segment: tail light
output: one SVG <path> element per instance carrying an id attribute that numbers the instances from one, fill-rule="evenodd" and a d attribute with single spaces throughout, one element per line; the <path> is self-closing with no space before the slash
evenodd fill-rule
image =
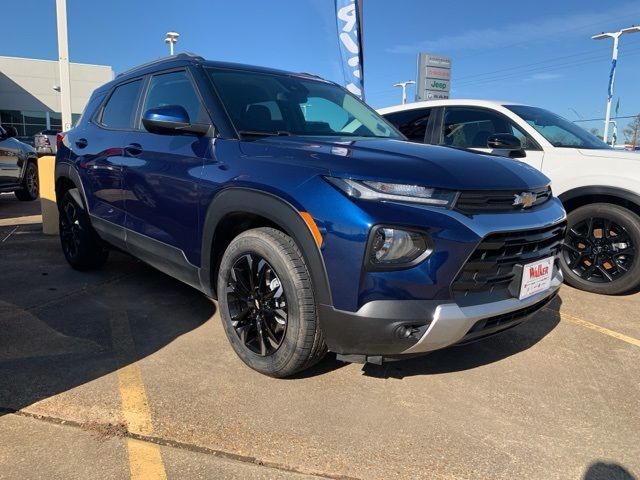
<path id="1" fill-rule="evenodd" d="M 56 134 L 56 144 L 57 148 L 61 148 L 60 147 L 66 134 L 65 132 L 61 132 Z"/>

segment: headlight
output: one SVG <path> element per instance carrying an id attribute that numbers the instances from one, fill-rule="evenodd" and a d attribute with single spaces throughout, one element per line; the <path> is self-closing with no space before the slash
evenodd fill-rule
<path id="1" fill-rule="evenodd" d="M 445 207 L 450 207 L 454 202 L 457 196 L 457 192 L 448 190 L 444 190 L 415 185 L 389 183 L 372 181 L 357 181 L 349 179 L 330 177 L 325 177 L 329 182 L 353 198 L 359 198 L 365 200 L 386 200 L 417 203 Z"/>
<path id="2" fill-rule="evenodd" d="M 394 227 L 382 226 L 377 226 L 371 232 L 367 250 L 367 256 L 370 268 L 375 269 L 405 267 L 413 265 L 425 259 L 431 252 L 429 240 L 426 234 L 421 232 L 399 229 Z"/>

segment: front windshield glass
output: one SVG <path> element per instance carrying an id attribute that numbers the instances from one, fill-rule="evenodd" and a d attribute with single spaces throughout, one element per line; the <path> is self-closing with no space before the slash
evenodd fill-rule
<path id="1" fill-rule="evenodd" d="M 335 136 L 374 137 L 404 139 L 400 133 L 369 107 L 343 89 L 328 82 L 291 75 L 263 73 L 250 71 L 210 68 L 208 72 L 235 127 L 239 134 L 245 137 L 273 135 Z"/>
<path id="2" fill-rule="evenodd" d="M 551 112 L 541 108 L 527 106 L 513 105 L 505 105 L 505 107 L 521 117 L 555 147 L 568 148 L 597 149 L 610 149 L 608 145 L 587 131 L 571 122 Z"/>

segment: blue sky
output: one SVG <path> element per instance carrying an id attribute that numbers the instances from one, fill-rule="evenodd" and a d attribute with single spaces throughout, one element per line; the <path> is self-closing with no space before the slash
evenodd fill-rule
<path id="1" fill-rule="evenodd" d="M 501 99 L 529 103 L 550 109 L 570 119 L 603 117 L 612 45 L 610 41 L 591 41 L 590 35 L 640 23 L 640 2 L 636 0 L 540 0 L 532 2 L 458 0 L 454 3 L 441 3 L 419 0 L 364 0 L 365 93 L 367 102 L 377 108 L 400 102 L 400 91 L 391 87 L 394 82 L 415 78 L 416 54 L 420 51 L 451 56 L 453 60 L 452 97 Z M 193 51 L 208 58 L 269 66 L 289 70 L 311 72 L 342 83 L 342 76 L 332 0 L 188 0 L 182 1 L 120 0 L 98 1 L 67 0 L 71 61 L 112 65 L 116 73 L 134 65 L 168 54 L 163 40 L 165 31 L 176 29 L 181 35 L 176 51 Z M 2 3 L 4 40 L 0 48 L 0 55 L 56 59 L 55 0 L 22 0 Z M 640 33 L 622 36 L 615 92 L 621 99 L 620 116 L 640 114 Z M 584 126 L 602 128 L 602 122 L 592 122 Z"/>

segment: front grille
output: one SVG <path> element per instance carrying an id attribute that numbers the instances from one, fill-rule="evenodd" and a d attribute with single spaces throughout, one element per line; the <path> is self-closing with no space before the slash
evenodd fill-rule
<path id="1" fill-rule="evenodd" d="M 517 206 L 513 204 L 516 196 L 522 194 L 522 190 L 511 190 L 507 191 L 465 191 L 461 192 L 454 208 L 466 214 L 501 212 L 510 212 L 523 209 L 521 205 Z M 551 188 L 549 186 L 527 191 L 536 194 L 536 199 L 532 207 L 540 206 L 552 197 Z"/>
<path id="2" fill-rule="evenodd" d="M 495 301 L 515 296 L 516 292 L 509 292 L 510 284 L 514 281 L 519 282 L 520 278 L 521 266 L 545 258 L 557 255 L 560 251 L 567 223 L 563 222 L 546 228 L 491 234 L 484 238 L 459 272 L 451 287 L 454 298 L 463 299 L 473 296 L 476 300 L 478 295 L 491 295 L 490 301 Z"/>

